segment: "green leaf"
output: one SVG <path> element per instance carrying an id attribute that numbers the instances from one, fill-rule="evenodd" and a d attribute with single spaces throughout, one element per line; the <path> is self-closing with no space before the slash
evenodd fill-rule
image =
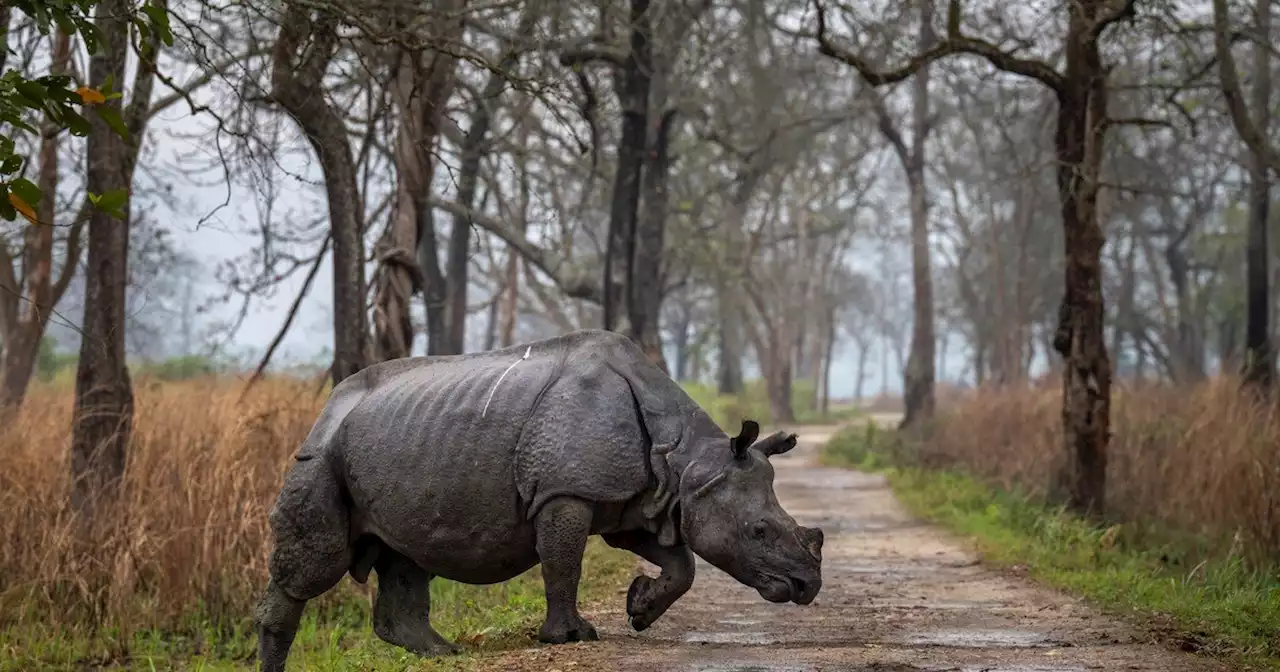
<path id="1" fill-rule="evenodd" d="M 151 21 L 152 27 L 157 33 L 166 46 L 173 46 L 174 40 L 169 20 L 168 12 L 161 8 L 149 2 L 141 8 Z"/>
<path id="2" fill-rule="evenodd" d="M 67 127 L 74 136 L 81 137 L 87 136 L 91 132 L 92 128 L 90 122 L 80 114 L 73 110 L 66 110 L 65 113 Z"/>
<path id="3" fill-rule="evenodd" d="M 104 121 L 119 135 L 124 138 L 128 138 L 129 134 L 128 129 L 121 118 L 117 109 L 104 106 L 98 106 L 93 108 L 94 112 Z"/>
<path id="4" fill-rule="evenodd" d="M 23 157 L 16 155 L 9 155 L 0 162 L 0 174 L 12 174 L 18 172 L 22 167 L 24 163 Z"/>
<path id="5" fill-rule="evenodd" d="M 47 97 L 47 92 L 45 88 L 37 83 L 23 80 L 16 82 L 14 86 L 19 96 L 20 100 L 25 106 L 34 108 L 39 106 L 44 102 Z"/>
<path id="6" fill-rule="evenodd" d="M 122 214 L 122 208 L 127 203 L 129 196 L 128 189 L 117 189 L 105 192 L 99 195 L 90 195 L 90 199 L 93 204 L 100 209 L 114 214 L 118 213 Z"/>
<path id="7" fill-rule="evenodd" d="M 42 200 L 42 190 L 35 184 L 25 178 L 17 178 L 11 182 L 9 186 L 11 191 L 19 196 L 21 199 L 34 207 Z"/>
<path id="8" fill-rule="evenodd" d="M 7 221 L 13 221 L 17 215 L 16 209 L 9 203 L 6 193 L 4 198 L 0 199 L 0 216 Z"/>

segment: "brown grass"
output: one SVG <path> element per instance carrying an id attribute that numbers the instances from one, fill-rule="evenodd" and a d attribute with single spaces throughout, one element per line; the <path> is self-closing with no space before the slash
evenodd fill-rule
<path id="1" fill-rule="evenodd" d="M 266 520 L 291 456 L 309 430 L 324 401 L 307 383 L 279 380 L 264 381 L 240 404 L 241 383 L 231 380 L 180 383 L 141 383 L 136 391 L 135 425 L 121 504 L 113 509 L 114 519 L 89 543 L 75 541 L 68 492 L 71 393 L 65 389 L 36 387 L 13 424 L 0 433 L 0 512 L 0 536 L 7 541 L 0 548 L 0 628 L 25 622 L 57 627 L 91 626 L 130 629 L 172 626 L 195 613 L 204 622 L 229 624 L 245 618 L 265 581 L 270 536 Z"/>
<path id="2" fill-rule="evenodd" d="M 1120 386 L 1114 393 L 1107 490 L 1108 515 L 1117 519 L 1153 522 L 1248 550 L 1260 559 L 1280 557 L 1280 407 L 1258 403 L 1233 380 L 1219 379 L 1188 388 L 1163 385 Z M 1061 447 L 1060 388 L 1056 385 L 1038 385 L 1033 388 L 984 389 L 948 404 L 918 456 L 933 466 L 959 466 L 978 477 L 1006 489 L 1018 489 L 1033 495 L 1048 495 L 1064 453 Z"/>

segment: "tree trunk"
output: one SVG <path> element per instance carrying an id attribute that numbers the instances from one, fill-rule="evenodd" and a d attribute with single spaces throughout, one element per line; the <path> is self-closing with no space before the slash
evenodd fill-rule
<path id="1" fill-rule="evenodd" d="M 1253 150 L 1249 170 L 1249 231 L 1247 249 L 1247 298 L 1246 349 L 1244 373 L 1245 381 L 1259 389 L 1271 390 L 1275 379 L 1275 355 L 1272 349 L 1270 332 L 1269 237 L 1269 219 L 1271 179 L 1268 160 L 1259 152 Z M 1271 42 L 1271 0 L 1257 0 L 1257 35 L 1253 46 L 1254 62 L 1253 91 L 1254 121 L 1263 139 L 1269 139 L 1271 100 L 1271 84 L 1270 49 L 1274 48 Z"/>
<path id="2" fill-rule="evenodd" d="M 869 344 L 861 342 L 858 343 L 859 350 L 854 391 L 854 397 L 856 401 L 862 401 L 864 397 L 864 385 L 866 378 L 866 366 L 870 351 Z"/>
<path id="3" fill-rule="evenodd" d="M 830 391 L 831 373 L 836 339 L 837 335 L 836 328 L 836 319 L 834 305 L 829 310 L 826 328 L 825 346 L 822 358 L 823 363 L 821 377 L 821 405 L 819 410 L 824 419 L 830 412 Z"/>
<path id="4" fill-rule="evenodd" d="M 683 308 L 678 322 L 674 325 L 672 330 L 674 334 L 673 346 L 675 353 L 675 380 L 680 381 L 689 380 L 690 351 L 690 334 L 691 320 L 687 306 Z"/>
<path id="5" fill-rule="evenodd" d="M 115 498 L 124 475 L 133 417 L 133 393 L 125 356 L 124 344 L 131 202 L 125 202 L 123 221 L 96 209 L 90 214 L 84 321 L 76 379 L 71 450 L 72 507 L 85 523 L 93 523 Z M 127 141 L 96 115 L 90 114 L 91 131 L 87 139 L 87 191 L 100 194 L 131 187 L 128 142 L 139 143 L 142 139 L 134 135 Z M 108 79 L 118 87 L 124 84 L 129 42 L 129 4 L 123 0 L 103 0 L 96 9 L 95 22 L 101 44 L 89 63 L 89 83 L 101 87 Z M 119 99 L 100 104 L 119 111 Z"/>
<path id="6" fill-rule="evenodd" d="M 1062 479 L 1069 491 L 1068 506 L 1076 513 L 1099 516 L 1105 508 L 1107 449 L 1110 436 L 1111 368 L 1105 343 L 1101 253 L 1106 240 L 1098 219 L 1097 203 L 1101 160 L 1105 142 L 1107 110 L 1107 82 L 1096 35 L 1090 36 L 1102 7 L 1100 2 L 1071 5 L 1066 48 L 1066 73 L 1057 99 L 1059 104 L 1055 144 L 1059 162 L 1058 181 L 1065 249 L 1065 286 L 1053 346 L 1064 358 L 1062 419 L 1064 430 L 1064 448 L 1068 454 Z"/>
<path id="7" fill-rule="evenodd" d="M 777 334 L 771 334 L 767 345 L 770 351 L 766 361 L 770 363 L 765 374 L 765 381 L 773 422 L 779 424 L 796 422 L 792 405 L 792 361 L 790 349 L 781 344 Z"/>
<path id="8" fill-rule="evenodd" d="M 647 136 L 647 123 L 652 65 L 650 42 L 649 0 L 630 0 L 630 52 L 622 72 L 619 100 L 622 110 L 621 137 L 619 141 L 604 268 L 603 327 L 609 330 L 617 329 L 620 318 L 628 313 L 624 303 L 633 271 L 636 225 Z"/>
<path id="9" fill-rule="evenodd" d="M 365 308 L 365 291 L 363 226 L 355 162 L 347 138 L 347 129 L 342 117 L 324 96 L 323 79 L 338 44 L 338 18 L 325 11 L 315 12 L 299 4 L 288 3 L 273 51 L 272 78 L 272 97 L 301 127 L 318 156 L 324 177 L 333 243 L 333 288 L 334 360 L 330 373 L 335 384 L 365 367 L 368 356 L 368 324 Z"/>
<path id="10" fill-rule="evenodd" d="M 495 107 L 512 71 L 518 63 L 519 51 L 513 47 L 505 55 L 496 69 L 490 72 L 484 88 L 472 112 L 469 128 L 462 149 L 457 202 L 469 209 L 473 207 L 479 176 L 481 160 L 485 154 L 487 137 L 491 126 Z M 446 285 L 447 289 L 447 354 L 462 354 L 465 350 L 470 240 L 472 221 L 459 213 L 454 216 L 448 248 Z M 526 39 L 534 28 L 538 14 L 527 7 L 522 12 L 516 34 Z"/>
<path id="11" fill-rule="evenodd" d="M 518 303 L 522 258 L 518 250 L 508 245 L 508 250 L 505 273 L 505 290 L 502 300 L 500 331 L 500 347 L 508 347 L 514 344 L 515 331 L 518 317 Z M 527 230 L 529 221 L 529 210 L 531 195 L 531 187 L 526 159 L 523 155 L 517 158 L 519 162 L 520 190 L 518 228 L 521 235 Z"/>
<path id="12" fill-rule="evenodd" d="M 487 309 L 487 318 L 485 336 L 483 347 L 484 351 L 492 350 L 496 347 L 498 328 L 497 326 L 499 313 L 498 310 L 501 300 L 501 294 L 492 298 L 489 303 Z"/>
<path id="13" fill-rule="evenodd" d="M 744 390 L 744 382 L 742 369 L 743 347 L 742 314 L 737 302 L 738 298 L 735 291 L 722 283 L 717 289 L 717 308 L 718 312 L 717 329 L 719 355 L 717 382 L 719 395 L 740 395 Z"/>
<path id="14" fill-rule="evenodd" d="M 653 139 L 643 175 L 644 197 L 644 213 L 637 226 L 633 273 L 629 276 L 627 285 L 628 293 L 627 303 L 629 336 L 641 345 L 650 359 L 664 370 L 668 369 L 663 353 L 659 328 L 664 281 L 662 262 L 665 243 L 665 220 L 667 212 L 667 198 L 666 183 L 670 166 L 669 155 L 669 137 L 675 114 L 675 109 L 665 112 L 658 118 L 652 135 Z M 665 98 L 664 85 L 659 87 L 661 94 L 654 97 L 661 101 Z"/>
<path id="15" fill-rule="evenodd" d="M 434 213 L 430 202 L 435 164 L 433 153 L 446 106 L 455 86 L 456 57 L 446 49 L 424 53 L 396 48 L 389 53 L 394 80 L 393 98 L 399 118 L 395 157 L 397 177 L 397 196 L 395 212 L 378 242 L 376 252 L 374 310 L 375 358 L 381 361 L 405 357 L 411 353 L 414 337 L 410 308 L 414 291 L 422 290 L 427 316 L 427 354 L 456 354 L 448 320 L 448 286 L 440 265 Z M 452 18 L 439 27 L 439 39 L 450 44 L 459 40 L 463 30 L 460 18 Z M 466 259 L 470 238 L 450 242 L 461 244 L 463 308 L 461 318 L 465 324 Z M 474 176 L 469 186 L 465 171 L 459 197 L 469 209 L 474 195 Z M 480 151 L 469 138 L 463 149 L 464 172 L 467 168 L 468 151 Z M 465 0 L 450 0 L 443 9 L 457 13 L 465 4 Z M 463 234 L 470 235 L 466 223 L 462 224 Z M 458 236 L 458 225 L 455 221 L 454 236 Z M 476 142 L 483 142 L 483 129 Z"/>
<path id="16" fill-rule="evenodd" d="M 0 382 L 0 411 L 21 406 L 33 374 L 41 340 L 59 296 L 54 291 L 52 259 L 53 255 L 57 188 L 59 172 L 58 157 L 59 140 L 57 126 L 46 123 L 42 128 L 37 181 L 42 193 L 42 201 L 37 205 L 40 224 L 27 224 L 22 268 L 25 276 L 26 297 L 17 304 L 16 318 L 3 335 L 3 359 L 0 363 L 3 378 Z M 70 58 L 70 36 L 59 29 L 55 35 L 50 72 L 55 75 L 65 72 Z"/>

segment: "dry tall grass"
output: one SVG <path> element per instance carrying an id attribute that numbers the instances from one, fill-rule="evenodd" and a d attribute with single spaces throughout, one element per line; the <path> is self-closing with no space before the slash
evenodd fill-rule
<path id="1" fill-rule="evenodd" d="M 269 542 L 267 516 L 291 457 L 310 428 L 324 401 L 308 383 L 266 380 L 239 404 L 240 382 L 209 380 L 183 383 L 142 383 L 136 393 L 135 426 L 122 500 L 110 525 L 91 543 L 76 543 L 68 500 L 70 390 L 37 387 L 14 422 L 0 434 L 0 539 L 0 628 L 26 621 L 55 626 L 88 625 L 123 629 L 172 626 L 194 613 L 214 622 L 231 623 L 245 618 L 265 581 Z"/>
<path id="2" fill-rule="evenodd" d="M 1110 445 L 1107 491 L 1108 512 L 1117 519 L 1155 522 L 1222 542 L 1240 544 L 1260 559 L 1280 557 L 1280 407 L 1257 403 L 1232 379 L 1218 379 L 1194 386 L 1141 385 L 1117 387 L 1113 402 L 1113 438 Z M 1061 444 L 1060 387 L 1042 384 L 1034 388 L 983 389 L 953 402 L 938 420 L 919 457 L 936 466 L 962 465 L 968 472 L 1002 487 L 1042 495 L 1048 493 L 1063 455 Z"/>

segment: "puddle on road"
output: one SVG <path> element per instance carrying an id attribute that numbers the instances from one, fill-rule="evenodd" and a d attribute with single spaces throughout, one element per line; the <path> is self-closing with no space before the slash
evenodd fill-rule
<path id="1" fill-rule="evenodd" d="M 780 642 L 778 638 L 763 632 L 693 632 L 685 635 L 682 639 L 685 643 L 704 644 L 727 644 L 760 645 L 774 644 Z"/>
<path id="2" fill-rule="evenodd" d="M 749 626 L 760 625 L 763 621 L 759 620 L 732 618 L 726 618 L 718 621 L 719 624 L 733 626 Z"/>
<path id="3" fill-rule="evenodd" d="M 810 666 L 791 666 L 791 664 L 755 663 L 695 663 L 685 669 L 690 672 L 817 672 L 819 668 Z"/>
<path id="4" fill-rule="evenodd" d="M 1037 632 L 1002 629 L 976 630 L 941 630 L 917 633 L 907 636 L 903 642 L 909 645 L 975 648 L 1025 648 L 1053 646 L 1057 644 L 1045 635 Z"/>
<path id="5" fill-rule="evenodd" d="M 918 668 L 923 672 L 1087 672 L 1087 668 L 1077 665 L 1067 665 L 1063 666 L 1038 664 L 977 664 L 975 665 L 966 665 L 958 667 L 945 665 L 933 666 Z"/>
<path id="6" fill-rule="evenodd" d="M 910 575 L 936 572 L 936 568 L 929 568 L 904 564 L 864 563 L 833 563 L 823 567 L 824 572 L 860 574 L 891 575 Z"/>
<path id="7" fill-rule="evenodd" d="M 972 601 L 960 600 L 949 601 L 943 600 L 919 600 L 915 601 L 893 600 L 880 600 L 872 599 L 867 601 L 870 608 L 898 609 L 927 610 L 977 610 L 992 611 L 1011 608 L 1008 604 L 1000 602 Z"/>

